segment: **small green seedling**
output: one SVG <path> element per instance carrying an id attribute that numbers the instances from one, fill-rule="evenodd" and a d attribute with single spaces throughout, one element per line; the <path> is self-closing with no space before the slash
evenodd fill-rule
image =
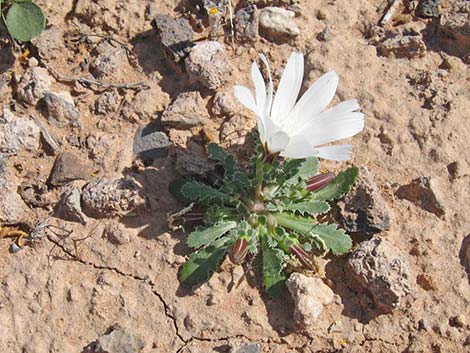
<path id="1" fill-rule="evenodd" d="M 194 250 L 182 268 L 180 278 L 183 284 L 190 286 L 199 284 L 209 279 L 227 253 L 233 263 L 240 264 L 250 253 L 252 257 L 261 252 L 263 268 L 263 283 L 269 295 L 273 297 L 278 296 L 283 287 L 286 277 L 284 270 L 288 262 L 296 262 L 309 269 L 315 269 L 314 250 L 318 255 L 330 252 L 335 255 L 347 252 L 353 246 L 350 237 L 336 225 L 319 222 L 316 216 L 326 214 L 330 209 L 330 201 L 337 199 L 350 190 L 358 174 L 358 168 L 352 167 L 336 176 L 332 173 L 318 174 L 318 161 L 315 156 L 304 159 L 282 159 L 276 154 L 271 154 L 259 146 L 250 170 L 242 170 L 235 161 L 234 157 L 216 144 L 208 144 L 208 157 L 215 161 L 221 171 L 217 179 L 210 184 L 194 180 L 177 180 L 170 185 L 170 191 L 174 197 L 190 206 L 175 215 L 183 221 L 200 221 L 204 225 L 190 233 L 187 239 L 187 245 Z M 171 217 L 173 223 L 176 217 Z"/>
<path id="2" fill-rule="evenodd" d="M 22 42 L 27 42 L 40 35 L 45 28 L 46 18 L 41 8 L 30 0 L 0 0 L 0 5 L 2 18 L 11 37 Z"/>

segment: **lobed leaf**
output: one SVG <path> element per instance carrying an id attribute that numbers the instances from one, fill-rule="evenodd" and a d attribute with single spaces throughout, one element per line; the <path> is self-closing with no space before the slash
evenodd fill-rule
<path id="1" fill-rule="evenodd" d="M 181 192 L 182 196 L 192 202 L 205 203 L 214 202 L 229 203 L 233 200 L 230 196 L 225 193 L 207 185 L 194 181 L 190 181 L 185 183 L 181 187 Z"/>
<path id="2" fill-rule="evenodd" d="M 325 251 L 330 251 L 334 254 L 341 254 L 346 252 L 351 248 L 352 244 L 351 238 L 341 229 L 337 229 L 336 224 L 315 224 L 313 219 L 305 217 L 301 217 L 286 213 L 276 213 L 273 214 L 279 225 L 296 232 L 319 243 L 323 246 Z"/>
<path id="3" fill-rule="evenodd" d="M 283 272 L 283 260 L 279 253 L 279 250 L 271 247 L 269 243 L 269 235 L 264 235 L 262 238 L 263 264 L 263 283 L 266 290 L 270 297 L 274 298 L 279 296 L 284 288 L 286 279 L 286 276 Z"/>
<path id="4" fill-rule="evenodd" d="M 311 177 L 317 174 L 319 165 L 319 160 L 315 157 L 309 157 L 304 160 L 300 166 L 298 171 L 297 176 L 303 180 L 306 180 Z"/>
<path id="5" fill-rule="evenodd" d="M 237 226 L 237 223 L 233 221 L 224 221 L 219 223 L 205 229 L 193 231 L 187 238 L 187 245 L 191 247 L 196 249 L 201 247 L 205 247 L 211 244 L 227 232 Z"/>
<path id="6" fill-rule="evenodd" d="M 330 207 L 328 203 L 322 200 L 314 200 L 310 201 L 303 201 L 295 203 L 290 203 L 283 208 L 286 210 L 297 212 L 303 215 L 308 214 L 308 215 L 323 214 L 329 211 Z"/>
<path id="7" fill-rule="evenodd" d="M 40 35 L 45 28 L 46 18 L 40 7 L 34 3 L 27 1 L 22 2 L 14 1 L 9 10 L 5 19 L 6 24 L 8 31 L 13 38 L 23 42 L 26 42 Z"/>
<path id="8" fill-rule="evenodd" d="M 182 267 L 180 275 L 180 281 L 187 286 L 192 286 L 203 282 L 209 279 L 213 272 L 216 271 L 222 259 L 225 255 L 233 240 L 227 237 L 223 237 L 218 239 L 208 246 L 195 253 L 191 254 L 187 262 Z"/>
<path id="9" fill-rule="evenodd" d="M 329 184 L 316 192 L 312 192 L 310 196 L 312 199 L 321 200 L 329 200 L 338 199 L 350 190 L 356 179 L 358 175 L 358 167 L 351 167 L 345 171 L 338 174 L 334 180 Z"/>
<path id="10" fill-rule="evenodd" d="M 217 161 L 224 169 L 226 174 L 231 175 L 235 170 L 235 161 L 234 157 L 226 152 L 223 148 L 218 145 L 214 143 L 210 143 L 207 148 L 208 150 L 208 157 L 213 160 Z"/>

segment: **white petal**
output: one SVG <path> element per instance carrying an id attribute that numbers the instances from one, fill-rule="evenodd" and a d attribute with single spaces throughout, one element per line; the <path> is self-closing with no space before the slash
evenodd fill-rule
<path id="1" fill-rule="evenodd" d="M 270 137 L 268 146 L 269 150 L 269 151 L 274 153 L 282 151 L 286 146 L 289 142 L 289 137 L 286 133 L 282 131 L 278 131 Z"/>
<path id="2" fill-rule="evenodd" d="M 260 54 L 260 57 L 267 69 L 268 73 L 269 81 L 267 94 L 267 98 L 265 104 L 265 108 L 264 113 L 266 117 L 270 115 L 273 98 L 273 84 L 269 65 L 268 61 L 264 54 Z"/>
<path id="3" fill-rule="evenodd" d="M 246 87 L 242 86 L 234 86 L 234 94 L 237 99 L 247 108 L 251 110 L 258 115 L 260 115 L 251 91 Z"/>
<path id="4" fill-rule="evenodd" d="M 288 144 L 285 148 L 281 153 L 281 157 L 290 158 L 296 159 L 301 158 L 306 158 L 315 155 L 314 149 L 308 140 L 303 136 L 297 136 L 290 139 Z"/>
<path id="5" fill-rule="evenodd" d="M 362 130 L 364 126 L 364 114 L 357 112 L 352 112 L 342 115 L 328 116 L 328 119 L 315 120 L 301 131 L 299 135 L 303 136 L 315 146 L 318 146 L 353 136 Z"/>
<path id="6" fill-rule="evenodd" d="M 295 119 L 295 126 L 302 126 L 309 122 L 323 110 L 331 101 L 334 97 L 339 80 L 337 75 L 334 71 L 330 71 L 322 76 L 306 91 L 294 108 L 291 119 Z"/>
<path id="7" fill-rule="evenodd" d="M 271 114 L 273 121 L 282 126 L 291 111 L 296 103 L 301 86 L 304 72 L 304 59 L 302 54 L 293 52 L 290 57 L 285 68 L 280 81 L 273 103 Z"/>
<path id="8" fill-rule="evenodd" d="M 262 75 L 257 64 L 253 61 L 251 69 L 252 80 L 255 86 L 256 104 L 258 107 L 259 112 L 263 112 L 265 108 L 266 96 L 266 87 L 263 76 Z"/>
<path id="9" fill-rule="evenodd" d="M 319 147 L 315 148 L 316 155 L 321 158 L 337 161 L 342 161 L 351 159 L 352 149 L 352 145 L 336 145 L 334 146 L 329 146 Z"/>
<path id="10" fill-rule="evenodd" d="M 257 120 L 257 126 L 259 134 L 259 137 L 263 145 L 264 144 L 266 143 L 266 130 L 265 125 L 262 118 L 258 115 Z"/>

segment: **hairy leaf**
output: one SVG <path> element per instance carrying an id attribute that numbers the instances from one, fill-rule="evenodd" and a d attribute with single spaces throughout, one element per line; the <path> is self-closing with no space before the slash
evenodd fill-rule
<path id="1" fill-rule="evenodd" d="M 303 180 L 307 180 L 308 178 L 317 174 L 319 163 L 317 158 L 315 157 L 309 157 L 304 160 L 304 161 L 300 166 L 297 175 Z"/>
<path id="2" fill-rule="evenodd" d="M 201 283 L 209 279 L 212 274 L 218 267 L 222 259 L 225 255 L 230 245 L 233 241 L 229 237 L 224 237 L 217 240 L 207 247 L 202 249 L 196 253 L 191 254 L 189 260 L 182 266 L 182 270 L 180 274 L 180 280 L 184 285 L 191 286 Z"/>
<path id="3" fill-rule="evenodd" d="M 263 283 L 270 297 L 274 298 L 280 295 L 285 286 L 286 276 L 283 272 L 283 260 L 281 255 L 279 252 L 280 250 L 273 249 L 269 244 L 268 237 L 270 236 L 266 235 L 262 237 L 263 265 Z"/>
<path id="4" fill-rule="evenodd" d="M 230 230 L 236 227 L 237 223 L 233 221 L 224 221 L 219 223 L 205 229 L 193 231 L 187 238 L 187 245 L 193 248 L 197 248 L 204 247 L 208 246 L 221 236 Z"/>
<path id="5" fill-rule="evenodd" d="M 45 27 L 46 18 L 40 7 L 34 3 L 30 2 L 13 2 L 8 12 L 5 20 L 8 31 L 13 38 L 24 42 L 29 41 L 41 34 Z"/>
<path id="6" fill-rule="evenodd" d="M 329 211 L 330 207 L 328 203 L 324 201 L 320 200 L 315 200 L 311 201 L 303 201 L 295 203 L 291 203 L 285 206 L 285 210 L 293 211 L 301 213 L 303 215 L 307 214 L 310 215 L 319 214 L 323 214 Z"/>
<path id="7" fill-rule="evenodd" d="M 172 181 L 169 185 L 169 191 L 172 196 L 178 201 L 184 204 L 189 204 L 192 200 L 187 197 L 182 193 L 182 189 L 185 184 L 190 181 L 188 179 L 180 178 L 181 179 L 176 179 Z"/>
<path id="8" fill-rule="evenodd" d="M 192 181 L 184 183 L 181 189 L 181 194 L 190 201 L 202 203 L 206 204 L 210 202 L 215 202 L 230 203 L 232 200 L 230 196 L 222 192 L 207 185 L 197 182 Z"/>
<path id="9" fill-rule="evenodd" d="M 341 254 L 346 252 L 352 247 L 352 242 L 349 236 L 342 229 L 338 229 L 335 224 L 327 225 L 329 224 L 316 224 L 313 219 L 305 217 L 301 217 L 286 213 L 278 213 L 273 214 L 279 225 L 292 230 L 306 237 L 321 243 L 325 251 L 330 251 L 334 254 Z"/>
<path id="10" fill-rule="evenodd" d="M 329 184 L 316 192 L 312 192 L 310 198 L 318 200 L 330 200 L 337 199 L 344 195 L 347 191 L 348 192 L 354 183 L 358 175 L 358 167 L 351 167 L 345 171 L 338 174 L 334 180 Z"/>
<path id="11" fill-rule="evenodd" d="M 210 143 L 207 148 L 208 150 L 208 154 L 209 158 L 216 161 L 224 168 L 226 175 L 231 175 L 235 170 L 235 162 L 234 157 L 226 152 L 223 148 L 218 145 L 214 143 Z"/>

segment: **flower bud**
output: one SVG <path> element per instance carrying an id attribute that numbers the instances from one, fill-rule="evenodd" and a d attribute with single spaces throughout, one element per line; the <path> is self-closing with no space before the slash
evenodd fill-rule
<path id="1" fill-rule="evenodd" d="M 311 178 L 307 181 L 307 184 L 306 189 L 311 192 L 317 191 L 321 189 L 327 185 L 335 179 L 335 174 L 330 172 L 329 173 L 325 173 L 317 175 Z"/>
<path id="2" fill-rule="evenodd" d="M 305 268 L 312 270 L 316 269 L 315 268 L 313 264 L 312 260 L 309 254 L 299 245 L 295 245 L 290 247 L 290 249 L 291 253 L 295 255 L 295 256 L 301 263 Z"/>
<path id="3" fill-rule="evenodd" d="M 233 264 L 239 264 L 243 261 L 246 256 L 248 252 L 248 242 L 246 238 L 242 237 L 241 237 L 237 239 L 235 243 L 232 247 L 229 253 L 229 257 Z"/>

